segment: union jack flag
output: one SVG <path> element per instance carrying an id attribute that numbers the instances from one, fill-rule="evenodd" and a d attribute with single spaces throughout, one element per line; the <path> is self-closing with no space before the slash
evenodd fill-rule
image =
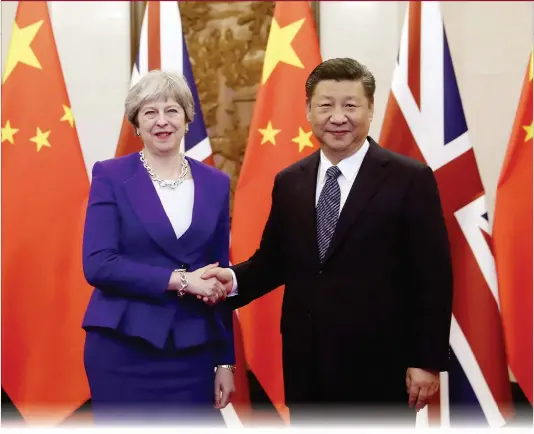
<path id="1" fill-rule="evenodd" d="M 509 414 L 511 396 L 499 309 L 495 264 L 489 242 L 491 238 L 484 192 L 466 122 L 445 31 L 439 2 L 410 2 L 401 39 L 401 43 L 380 140 L 382 146 L 425 162 L 433 169 L 437 180 L 451 245 L 454 276 L 454 295 L 450 342 L 450 370 L 440 374 L 441 385 L 439 397 L 418 415 L 418 422 L 451 426 L 478 424 L 499 427 L 504 425 Z"/>
<path id="2" fill-rule="evenodd" d="M 142 23 L 138 51 L 133 68 L 131 80 L 131 86 L 135 85 L 141 77 L 151 70 L 158 69 L 181 73 L 186 79 L 192 92 L 195 104 L 195 113 L 194 120 L 189 125 L 189 129 L 182 143 L 182 149 L 189 157 L 211 164 L 212 149 L 205 125 L 192 70 L 186 43 L 184 38 L 178 2 L 167 2 L 151 1 L 147 2 Z M 123 124 L 116 155 L 122 155 L 141 150 L 142 144 L 139 139 L 133 136 L 131 127 L 126 120 Z"/>

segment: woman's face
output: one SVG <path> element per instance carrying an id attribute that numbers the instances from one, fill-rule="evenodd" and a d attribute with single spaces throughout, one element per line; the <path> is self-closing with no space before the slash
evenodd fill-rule
<path id="1" fill-rule="evenodd" d="M 164 154 L 171 153 L 178 150 L 186 129 L 185 114 L 184 110 L 172 97 L 165 100 L 161 100 L 149 101 L 140 108 L 137 119 L 138 121 L 140 135 L 146 148 L 151 152 L 157 154 Z"/>

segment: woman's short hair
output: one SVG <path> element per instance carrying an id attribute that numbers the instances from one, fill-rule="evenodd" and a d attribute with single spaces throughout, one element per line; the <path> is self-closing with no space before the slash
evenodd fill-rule
<path id="1" fill-rule="evenodd" d="M 138 122 L 137 118 L 140 108 L 149 101 L 165 100 L 172 98 L 184 109 L 186 122 L 188 123 L 192 121 L 194 117 L 194 102 L 192 94 L 186 79 L 182 75 L 171 72 L 156 70 L 151 70 L 145 75 L 130 89 L 125 101 L 125 111 L 127 119 L 134 127 L 138 127 Z"/>

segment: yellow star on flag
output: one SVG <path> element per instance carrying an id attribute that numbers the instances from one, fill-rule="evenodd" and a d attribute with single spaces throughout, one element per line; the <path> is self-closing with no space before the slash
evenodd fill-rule
<path id="1" fill-rule="evenodd" d="M 15 134 L 20 130 L 12 127 L 11 128 L 10 121 L 8 120 L 5 125 L 1 130 L 2 139 L 2 143 L 6 140 L 10 142 L 12 144 L 14 144 L 14 134 Z"/>
<path id="2" fill-rule="evenodd" d="M 63 106 L 64 114 L 60 121 L 68 121 L 68 122 L 72 128 L 74 124 L 74 119 L 72 111 L 68 106 L 64 105 L 61 106 Z"/>
<path id="3" fill-rule="evenodd" d="M 5 83 L 7 79 L 16 67 L 19 62 L 36 68 L 41 70 L 42 68 L 35 54 L 30 46 L 43 23 L 43 19 L 26 27 L 19 28 L 16 22 L 14 22 L 11 41 L 7 56 L 5 67 L 5 71 L 3 79 L 3 83 Z"/>
<path id="4" fill-rule="evenodd" d="M 281 28 L 279 26 L 275 18 L 273 17 L 265 55 L 262 77 L 262 83 L 264 85 L 276 67 L 278 63 L 282 62 L 300 68 L 304 68 L 303 64 L 294 50 L 291 44 L 296 35 L 304 23 L 305 19 L 300 20 Z"/>
<path id="5" fill-rule="evenodd" d="M 50 130 L 43 132 L 38 128 L 37 127 L 37 132 L 35 137 L 34 137 L 29 140 L 37 144 L 37 151 L 40 151 L 42 147 L 51 147 L 50 143 L 48 142 L 48 138 L 50 134 Z"/>
<path id="6" fill-rule="evenodd" d="M 291 140 L 299 145 L 299 152 L 301 152 L 307 147 L 311 147 L 315 146 L 312 144 L 310 139 L 312 134 L 312 130 L 306 133 L 300 126 L 299 128 L 299 135 Z"/>
<path id="7" fill-rule="evenodd" d="M 533 138 L 533 124 L 525 126 L 523 126 L 523 128 L 527 134 L 525 140 L 525 142 Z"/>
<path id="8" fill-rule="evenodd" d="M 261 144 L 268 142 L 273 143 L 271 144 L 276 145 L 275 140 L 275 136 L 282 130 L 278 129 L 273 129 L 271 120 L 270 122 L 269 120 L 267 127 L 264 129 L 258 129 L 258 131 L 263 135 L 262 139 Z"/>

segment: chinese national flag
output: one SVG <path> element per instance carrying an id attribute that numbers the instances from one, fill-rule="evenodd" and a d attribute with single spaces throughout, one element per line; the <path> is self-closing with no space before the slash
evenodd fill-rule
<path id="1" fill-rule="evenodd" d="M 91 291 L 84 278 L 81 259 L 82 232 L 89 184 L 58 56 L 46 2 L 19 2 L 2 82 L 1 225 L 2 273 L 2 386 L 27 422 L 60 422 L 90 397 L 83 363 L 84 334 L 80 325 Z"/>
<path id="2" fill-rule="evenodd" d="M 510 367 L 520 386 L 532 405 L 533 401 L 533 261 L 533 104 L 533 74 L 531 53 L 530 64 L 527 70 L 507 152 L 498 184 L 494 217 L 493 239 L 496 262 L 499 292 L 508 360 Z"/>
<path id="3" fill-rule="evenodd" d="M 231 257 L 233 263 L 238 263 L 249 259 L 258 247 L 271 205 L 270 199 L 275 175 L 284 168 L 318 150 L 317 144 L 313 142 L 311 130 L 305 116 L 305 82 L 309 74 L 321 61 L 320 52 L 314 22 L 308 2 L 276 2 L 275 9 L 266 50 L 262 76 L 249 132 L 248 143 L 235 195 L 232 229 Z M 287 420 L 287 409 L 284 404 L 283 376 L 281 350 L 280 322 L 283 288 L 279 288 L 238 310 L 242 329 L 246 360 L 250 368 L 281 415 Z"/>

